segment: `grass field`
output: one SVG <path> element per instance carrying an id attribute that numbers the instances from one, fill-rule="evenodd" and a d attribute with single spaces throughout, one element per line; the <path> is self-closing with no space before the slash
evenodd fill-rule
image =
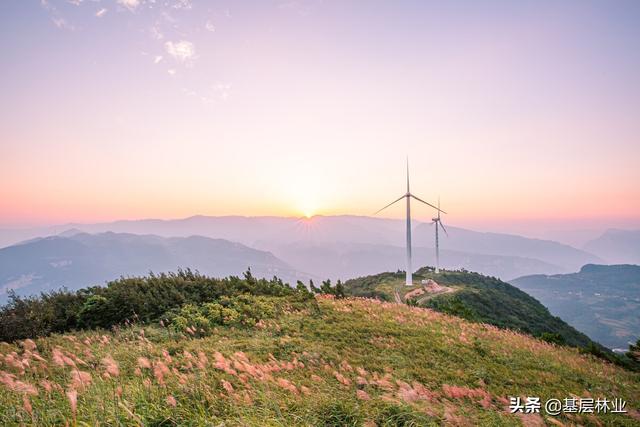
<path id="1" fill-rule="evenodd" d="M 291 312 L 275 320 L 261 322 L 254 328 L 217 327 L 210 336 L 195 339 L 159 325 L 146 326 L 134 325 L 111 332 L 87 332 L 0 345 L 0 424 L 5 425 L 256 425 L 514 425 L 639 425 L 637 408 L 640 403 L 640 376 L 574 351 L 490 326 L 476 324 L 428 310 L 372 300 L 318 297 L 317 309 Z M 511 415 L 507 409 L 509 396 L 537 396 L 542 398 L 589 397 L 625 398 L 629 414 L 570 414 L 562 418 L 544 415 Z"/>

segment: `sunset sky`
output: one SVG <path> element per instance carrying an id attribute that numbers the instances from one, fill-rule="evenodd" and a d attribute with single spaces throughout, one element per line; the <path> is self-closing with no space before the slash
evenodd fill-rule
<path id="1" fill-rule="evenodd" d="M 409 155 L 413 191 L 421 197 L 434 202 L 441 195 L 449 223 L 491 229 L 546 226 L 579 227 L 640 227 L 640 1 L 355 1 L 335 0 L 283 1 L 92 0 L 4 0 L 0 2 L 0 95 L 0 227 L 143 218 L 174 218 L 195 215 L 241 215 L 370 214 L 404 192 L 405 157 Z M 416 218 L 430 218 L 432 210 L 416 206 Z M 398 205 L 384 215 L 401 218 L 404 210 Z"/>

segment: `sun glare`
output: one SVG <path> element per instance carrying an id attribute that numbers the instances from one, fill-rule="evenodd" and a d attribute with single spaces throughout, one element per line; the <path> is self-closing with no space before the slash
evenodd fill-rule
<path id="1" fill-rule="evenodd" d="M 298 211 L 299 210 L 302 214 L 303 216 L 307 218 L 311 218 L 316 212 L 316 204 L 309 200 L 303 200 L 299 205 Z"/>
<path id="2" fill-rule="evenodd" d="M 305 163 L 300 163 L 293 168 L 282 175 L 281 183 L 284 199 L 288 201 L 296 215 L 306 218 L 310 218 L 318 214 L 319 207 L 326 204 L 328 200 L 328 189 L 331 188 L 325 177 L 314 172 L 313 168 Z M 294 180 L 290 177 L 296 177 Z"/>

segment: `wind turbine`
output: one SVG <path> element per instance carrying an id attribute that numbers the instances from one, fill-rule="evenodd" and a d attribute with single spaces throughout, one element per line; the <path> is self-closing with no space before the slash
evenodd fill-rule
<path id="1" fill-rule="evenodd" d="M 399 201 L 406 198 L 406 283 L 407 287 L 412 285 L 412 254 L 411 231 L 411 213 L 410 202 L 412 198 L 429 206 L 437 210 L 438 212 L 447 213 L 442 211 L 437 207 L 417 197 L 410 192 L 409 173 L 409 164 L 407 158 L 407 188 L 406 193 L 376 212 L 375 215 Z"/>
<path id="2" fill-rule="evenodd" d="M 437 209 L 438 209 L 437 217 L 432 218 L 432 225 L 435 224 L 435 243 L 436 261 L 435 272 L 439 274 L 439 228 L 440 226 L 448 237 L 448 232 L 442 223 L 440 215 L 441 210 L 440 209 L 440 198 L 438 198 L 438 205 Z"/>

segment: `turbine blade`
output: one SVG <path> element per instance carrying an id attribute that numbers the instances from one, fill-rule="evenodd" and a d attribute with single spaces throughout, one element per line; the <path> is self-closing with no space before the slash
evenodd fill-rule
<path id="1" fill-rule="evenodd" d="M 446 229 L 442 223 L 443 222 L 439 222 L 440 225 L 442 229 L 445 233 L 447 236 L 448 238 L 448 233 Z"/>
<path id="2" fill-rule="evenodd" d="M 390 203 L 379 210 L 373 214 L 374 216 L 376 215 L 385 209 L 389 207 L 399 201 L 406 197 L 406 195 L 404 195 Z"/>
<path id="3" fill-rule="evenodd" d="M 419 201 L 435 209 L 439 212 L 445 213 L 446 215 L 446 212 L 431 204 L 423 200 L 412 194 L 408 194 L 412 197 L 418 201 Z"/>

